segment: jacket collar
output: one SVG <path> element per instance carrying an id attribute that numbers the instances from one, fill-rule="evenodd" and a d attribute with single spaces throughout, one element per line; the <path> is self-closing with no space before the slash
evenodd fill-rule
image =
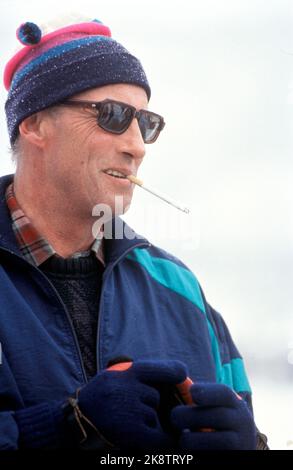
<path id="1" fill-rule="evenodd" d="M 104 245 L 105 249 L 105 258 L 106 264 L 114 262 L 128 252 L 138 246 L 148 247 L 150 244 L 147 239 L 134 232 L 120 217 L 116 217 L 106 224 L 105 225 L 105 241 Z M 20 250 L 18 246 L 16 238 L 12 228 L 12 223 L 10 213 L 6 203 L 5 194 L 6 188 L 13 180 L 14 175 L 10 174 L 2 177 L 0 177 L 0 246 L 9 250 L 21 256 Z"/>
<path id="2" fill-rule="evenodd" d="M 14 175 L 10 174 L 0 178 L 0 247 L 3 247 L 21 256 L 21 254 L 15 235 L 12 228 L 12 222 L 9 210 L 6 203 L 5 193 L 8 186 L 13 180 Z"/>
<path id="3" fill-rule="evenodd" d="M 133 249 L 138 246 L 143 247 L 149 247 L 150 243 L 147 239 L 134 232 L 134 230 L 119 217 L 116 217 L 109 222 L 105 224 L 104 229 L 104 242 L 105 256 L 106 264 L 117 260 L 125 254 Z M 109 237 L 107 239 L 107 233 L 110 228 Z"/>

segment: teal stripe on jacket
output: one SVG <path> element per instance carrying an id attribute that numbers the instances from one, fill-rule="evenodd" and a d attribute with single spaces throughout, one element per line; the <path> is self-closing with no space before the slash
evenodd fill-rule
<path id="1" fill-rule="evenodd" d="M 230 363 L 222 364 L 218 341 L 213 328 L 206 314 L 205 307 L 198 281 L 192 272 L 185 268 L 180 266 L 169 260 L 162 258 L 153 257 L 149 254 L 148 249 L 142 249 L 136 248 L 126 257 L 142 265 L 153 279 L 167 288 L 175 292 L 188 300 L 198 307 L 198 308 L 205 316 L 207 323 L 216 370 L 216 379 L 218 383 L 222 383 L 232 388 L 237 392 L 251 392 L 242 359 L 238 358 L 232 359 Z"/>

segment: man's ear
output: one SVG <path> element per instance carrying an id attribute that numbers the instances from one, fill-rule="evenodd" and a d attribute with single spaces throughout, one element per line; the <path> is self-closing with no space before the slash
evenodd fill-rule
<path id="1" fill-rule="evenodd" d="M 26 140 L 40 148 L 44 146 L 45 141 L 47 133 L 47 128 L 48 120 L 42 111 L 34 114 L 26 118 L 20 123 L 19 128 L 19 132 L 22 137 Z"/>

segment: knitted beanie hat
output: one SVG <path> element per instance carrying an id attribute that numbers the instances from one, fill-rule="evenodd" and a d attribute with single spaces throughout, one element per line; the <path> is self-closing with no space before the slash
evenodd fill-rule
<path id="1" fill-rule="evenodd" d="M 4 73 L 4 84 L 9 93 L 5 106 L 8 129 L 11 145 L 15 142 L 18 135 L 18 126 L 27 117 L 41 110 L 51 106 L 71 96 L 88 89 L 111 84 L 123 83 L 137 85 L 144 88 L 149 99 L 151 93 L 147 78 L 140 62 L 121 45 L 111 38 L 110 29 L 95 19 L 94 21 L 70 25 L 44 35 L 36 24 L 28 22 L 21 25 L 17 31 L 17 37 L 24 47 L 15 54 L 7 64 Z"/>

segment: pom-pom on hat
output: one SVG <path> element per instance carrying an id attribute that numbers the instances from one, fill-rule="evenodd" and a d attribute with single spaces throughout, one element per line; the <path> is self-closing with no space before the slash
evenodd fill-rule
<path id="1" fill-rule="evenodd" d="M 18 39 L 22 44 L 27 45 L 34 45 L 39 43 L 41 39 L 42 34 L 40 28 L 36 25 L 34 23 L 28 22 L 20 25 L 16 32 L 16 35 Z"/>
<path id="2" fill-rule="evenodd" d="M 112 38 L 110 29 L 97 20 L 87 22 L 72 24 L 43 35 L 41 30 L 36 24 L 29 22 L 21 24 L 15 34 L 23 46 L 10 60 L 5 67 L 4 76 L 4 84 L 9 93 L 5 106 L 8 128 L 11 144 L 15 142 L 18 135 L 18 127 L 22 120 L 31 115 L 85 90 L 110 84 L 121 83 L 135 84 L 144 88 L 149 99 L 151 93 L 147 78 L 140 62 L 121 45 Z"/>

